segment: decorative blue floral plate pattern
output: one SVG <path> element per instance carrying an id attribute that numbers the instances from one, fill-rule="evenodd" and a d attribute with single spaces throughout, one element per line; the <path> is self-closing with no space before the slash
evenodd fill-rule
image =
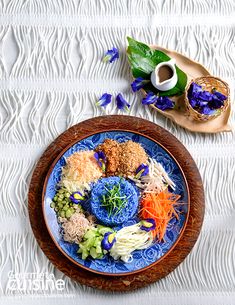
<path id="1" fill-rule="evenodd" d="M 53 168 L 49 177 L 46 183 L 43 206 L 45 219 L 47 226 L 54 241 L 64 254 L 76 263 L 96 273 L 104 273 L 108 275 L 125 274 L 131 272 L 136 272 L 151 265 L 166 255 L 175 244 L 186 223 L 189 208 L 188 204 L 179 205 L 179 220 L 173 218 L 168 225 L 166 233 L 164 238 L 164 242 L 154 242 L 149 248 L 142 250 L 137 250 L 133 252 L 133 261 L 126 263 L 120 261 L 114 261 L 110 256 L 105 255 L 103 259 L 95 259 L 89 258 L 83 261 L 79 253 L 77 255 L 78 245 L 69 243 L 64 241 L 61 235 L 61 230 L 55 213 L 50 204 L 56 192 L 56 188 L 61 176 L 61 167 L 65 165 L 66 158 L 78 151 L 82 150 L 93 149 L 107 138 L 115 139 L 120 142 L 131 140 L 140 143 L 150 157 L 161 163 L 169 175 L 176 185 L 175 193 L 181 195 L 181 202 L 185 203 L 189 202 L 187 186 L 184 176 L 180 168 L 172 156 L 161 146 L 152 140 L 139 134 L 122 131 L 109 131 L 95 134 L 84 139 L 71 146 L 58 160 Z M 139 221 L 136 217 L 128 221 L 125 225 L 130 225 Z"/>

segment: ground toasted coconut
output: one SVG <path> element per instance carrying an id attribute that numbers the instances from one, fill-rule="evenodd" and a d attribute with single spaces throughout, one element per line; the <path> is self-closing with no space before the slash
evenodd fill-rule
<path id="1" fill-rule="evenodd" d="M 130 140 L 130 141 L 125 142 L 120 144 L 122 149 L 121 150 L 120 161 L 118 170 L 119 174 L 121 174 L 128 177 L 136 174 L 136 170 L 142 163 L 147 165 L 148 161 L 148 157 L 145 151 L 142 146 L 138 143 L 134 142 Z"/>
<path id="2" fill-rule="evenodd" d="M 106 175 L 109 176 L 116 175 L 120 175 L 126 177 L 135 175 L 136 171 L 140 164 L 145 163 L 143 164 L 148 164 L 148 157 L 145 151 L 141 145 L 130 140 L 124 143 L 120 143 L 114 140 L 110 139 L 105 139 L 105 141 L 97 147 L 96 151 L 103 151 L 107 159 L 106 170 Z"/>

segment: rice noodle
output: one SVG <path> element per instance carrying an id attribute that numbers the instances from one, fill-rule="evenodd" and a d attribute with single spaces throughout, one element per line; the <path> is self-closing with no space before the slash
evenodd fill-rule
<path id="1" fill-rule="evenodd" d="M 131 253 L 135 250 L 145 249 L 146 248 L 150 246 L 153 240 L 152 233 L 140 229 L 141 225 L 140 223 L 130 226 L 124 227 L 115 234 L 116 241 L 110 251 L 110 255 L 116 260 L 120 258 L 122 260 L 125 262 L 131 262 L 133 258 Z"/>
<path id="2" fill-rule="evenodd" d="M 65 241 L 72 243 L 76 243 L 78 244 L 82 239 L 87 230 L 90 229 L 93 225 L 93 221 L 91 218 L 89 219 L 85 217 L 80 208 L 77 208 L 76 212 L 68 219 L 59 217 L 59 219 L 58 219 L 62 226 L 63 230 L 63 237 Z"/>

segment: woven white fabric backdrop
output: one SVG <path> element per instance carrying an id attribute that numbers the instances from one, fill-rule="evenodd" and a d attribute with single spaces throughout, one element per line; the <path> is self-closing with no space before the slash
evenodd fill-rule
<path id="1" fill-rule="evenodd" d="M 138 304 L 198 305 L 235 304 L 235 133 L 225 133 L 210 135 L 197 134 L 186 131 L 160 115 L 143 107 L 140 102 L 141 94 L 133 94 L 130 89 L 131 76 L 125 53 L 127 35 L 150 44 L 155 43 L 180 52 L 203 64 L 214 74 L 228 80 L 234 91 L 235 61 L 234 39 L 235 29 L 235 0 L 229 0 L 82 0 L 0 0 L 0 305 L 17 304 L 88 304 L 116 304 L 131 305 Z M 152 285 L 137 291 L 125 294 L 110 294 L 82 286 L 66 277 L 53 266 L 44 255 L 38 246 L 30 228 L 27 211 L 27 195 L 29 182 L 34 166 L 42 153 L 55 137 L 69 127 L 88 118 L 101 115 L 102 111 L 94 105 L 96 98 L 106 91 L 115 94 L 122 92 L 131 105 L 131 115 L 145 118 L 162 126 L 175 135 L 188 149 L 196 161 L 204 182 L 206 197 L 206 212 L 202 233 L 192 252 L 182 264 L 167 277 Z M 29 273 L 45 273 L 54 274 L 56 279 L 65 279 L 65 290 L 61 292 L 26 289 L 21 291 L 13 291 L 9 287 L 9 271 L 20 274 Z M 113 64 L 103 64 L 101 59 L 105 51 L 114 46 L 121 50 L 121 58 Z M 114 105 L 109 105 L 106 114 L 117 113 Z"/>

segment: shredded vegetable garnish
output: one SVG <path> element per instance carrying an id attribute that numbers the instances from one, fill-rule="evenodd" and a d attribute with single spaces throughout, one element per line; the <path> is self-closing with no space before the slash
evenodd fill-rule
<path id="1" fill-rule="evenodd" d="M 102 176 L 102 171 L 97 162 L 94 156 L 94 151 L 81 151 L 74 154 L 67 158 L 66 163 L 62 170 L 62 174 L 61 185 L 66 188 L 69 192 L 82 191 L 86 189 L 90 189 L 89 183 L 94 182 Z"/>
<path id="2" fill-rule="evenodd" d="M 124 227 L 115 234 L 116 241 L 110 250 L 110 254 L 115 260 L 120 259 L 124 261 L 125 262 L 129 262 L 133 260 L 132 255 L 131 253 L 135 250 L 145 249 L 146 248 L 150 246 L 153 240 L 153 236 L 151 232 L 147 232 L 143 230 L 141 230 L 141 223 L 125 227 Z"/>
<path id="3" fill-rule="evenodd" d="M 153 237 L 158 239 L 159 241 L 163 240 L 166 230 L 168 224 L 172 217 L 176 217 L 178 220 L 178 215 L 175 209 L 175 206 L 180 197 L 180 196 L 169 192 L 166 190 L 158 194 L 150 193 L 145 193 L 142 199 L 139 214 L 142 219 L 146 219 L 151 218 L 155 220 L 156 226 L 155 230 L 152 231 Z"/>
<path id="4" fill-rule="evenodd" d="M 146 176 L 141 176 L 140 179 L 129 177 L 131 179 L 135 182 L 137 186 L 145 192 L 148 193 L 159 193 L 166 189 L 169 185 L 174 191 L 175 187 L 175 183 L 171 180 L 166 172 L 160 163 L 159 163 L 155 160 L 150 158 L 149 161 L 149 172 Z"/>

